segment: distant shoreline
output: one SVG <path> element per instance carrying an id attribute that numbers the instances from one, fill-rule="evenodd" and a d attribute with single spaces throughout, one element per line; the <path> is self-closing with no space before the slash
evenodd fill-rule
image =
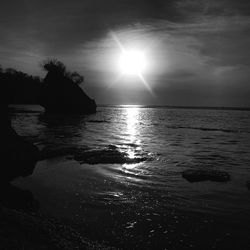
<path id="1" fill-rule="evenodd" d="M 250 107 L 219 107 L 193 106 L 181 106 L 161 105 L 139 105 L 133 104 L 129 105 L 119 104 L 114 105 L 112 104 L 97 104 L 97 109 L 98 107 L 115 108 L 154 108 L 173 109 L 184 109 L 203 110 L 222 110 L 241 111 L 250 111 Z M 11 104 L 9 105 L 10 109 L 16 106 L 40 106 L 41 108 L 42 109 L 38 111 L 42 111 L 44 109 L 38 104 Z M 23 110 L 19 110 L 20 113 Z"/>
<path id="2" fill-rule="evenodd" d="M 132 105 L 134 104 L 128 105 L 118 105 L 120 104 L 114 105 L 105 104 L 96 105 L 99 107 L 107 107 L 126 108 L 131 107 L 140 108 L 157 108 L 176 109 L 195 109 L 214 110 L 233 110 L 246 111 L 250 111 L 250 107 L 219 107 L 201 106 L 180 106 L 162 105 Z"/>

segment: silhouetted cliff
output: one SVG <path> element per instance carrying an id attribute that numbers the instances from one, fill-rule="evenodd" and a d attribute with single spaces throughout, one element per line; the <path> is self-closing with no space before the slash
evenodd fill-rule
<path id="1" fill-rule="evenodd" d="M 47 112 L 52 113 L 81 113 L 88 114 L 96 112 L 96 105 L 95 101 L 88 96 L 81 88 L 79 85 L 83 80 L 83 77 L 76 73 L 77 72 L 71 73 L 66 71 L 64 65 L 60 62 L 55 60 L 51 60 L 44 64 L 44 69 L 48 71 L 48 72 L 43 82 L 41 97 L 41 104 Z"/>
<path id="2" fill-rule="evenodd" d="M 43 106 L 48 113 L 75 113 L 88 114 L 96 112 L 96 102 L 86 94 L 79 85 L 83 82 L 83 77 L 76 72 L 68 72 L 63 64 L 56 60 L 48 60 L 43 66 L 47 73 L 46 77 L 42 80 L 38 77 L 34 77 L 14 69 L 7 69 L 3 70 L 0 66 L 1 100 L 1 104 L 37 104 Z"/>

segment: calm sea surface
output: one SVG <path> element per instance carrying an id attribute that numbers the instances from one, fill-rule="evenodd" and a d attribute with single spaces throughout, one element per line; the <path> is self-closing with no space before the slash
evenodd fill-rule
<path id="1" fill-rule="evenodd" d="M 246 185 L 250 180 L 250 111 L 233 110 L 176 109 L 129 106 L 99 107 L 97 113 L 89 116 L 69 115 L 48 116 L 37 106 L 16 106 L 12 111 L 12 123 L 17 132 L 28 140 L 34 143 L 41 149 L 47 148 L 59 150 L 66 147 L 82 147 L 90 150 L 107 148 L 111 145 L 123 152 L 128 153 L 129 157 L 146 156 L 149 160 L 136 164 L 98 164 L 94 165 L 82 164 L 68 157 L 59 157 L 39 162 L 33 176 L 17 181 L 18 185 L 32 191 L 44 212 L 71 224 L 92 240 L 104 241 L 108 244 L 124 248 L 153 249 L 163 249 L 167 246 L 176 249 L 198 247 L 194 234 L 198 237 L 203 237 L 209 230 L 212 238 L 208 250 L 214 246 L 219 248 L 220 244 L 235 244 L 241 240 L 243 250 L 250 242 L 244 238 L 244 233 L 248 234 L 250 227 L 250 191 Z M 190 183 L 182 177 L 182 172 L 189 169 L 211 169 L 226 171 L 231 177 L 230 182 L 220 183 L 207 181 L 194 183 Z"/>

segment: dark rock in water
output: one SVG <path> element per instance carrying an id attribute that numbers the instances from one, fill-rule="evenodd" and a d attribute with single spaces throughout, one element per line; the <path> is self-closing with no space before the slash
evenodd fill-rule
<path id="1" fill-rule="evenodd" d="M 39 160 L 49 159 L 52 158 L 66 156 L 71 156 L 77 161 L 81 163 L 96 164 L 131 164 L 138 163 L 144 161 L 150 160 L 150 157 L 146 157 L 145 154 L 141 155 L 136 154 L 132 159 L 126 152 L 122 152 L 114 145 L 109 145 L 103 149 L 96 149 L 92 150 L 87 147 L 82 146 L 80 147 L 68 146 L 70 147 L 61 147 L 45 148 L 41 150 L 39 156 Z"/>
<path id="2" fill-rule="evenodd" d="M 2 105 L 0 113 L 3 117 L 0 127 L 1 147 L 0 145 L 1 159 L 2 162 L 0 170 L 1 171 L 0 178 L 0 183 L 9 182 L 15 178 L 20 176 L 24 177 L 32 174 L 36 163 L 38 159 L 38 154 L 39 152 L 37 147 L 30 143 L 24 140 L 15 132 L 11 126 L 10 119 L 9 121 L 8 116 L 7 105 Z"/>
<path id="3" fill-rule="evenodd" d="M 99 150 L 95 150 L 87 151 L 80 153 L 76 154 L 74 157 L 75 160 L 81 162 L 79 163 L 98 164 L 133 164 L 138 163 L 144 161 L 148 160 L 147 159 L 146 157 L 140 157 L 130 158 L 128 154 L 124 152 L 120 152 L 120 151 L 112 147 L 108 147 L 110 148 Z"/>
<path id="4" fill-rule="evenodd" d="M 216 170 L 207 169 L 205 170 L 200 169 L 198 170 L 187 170 L 182 173 L 182 177 L 191 182 L 209 181 L 220 182 L 226 182 L 230 180 L 230 176 L 227 172 Z"/>
<path id="5" fill-rule="evenodd" d="M 69 72 L 66 72 L 65 67 L 62 63 L 55 60 L 52 60 L 44 65 L 44 67 L 48 72 L 44 80 L 41 97 L 41 105 L 44 107 L 46 112 L 51 113 L 65 113 L 90 114 L 96 112 L 96 105 L 95 101 L 88 96 L 82 89 L 79 84 L 75 82 Z"/>
<path id="6" fill-rule="evenodd" d="M 249 190 L 250 190 L 250 181 L 247 181 L 246 185 Z"/>

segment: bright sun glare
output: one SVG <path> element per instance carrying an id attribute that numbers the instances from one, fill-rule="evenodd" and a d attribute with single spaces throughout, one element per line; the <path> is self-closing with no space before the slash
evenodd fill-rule
<path id="1" fill-rule="evenodd" d="M 143 52 L 139 50 L 124 50 L 121 55 L 119 63 L 120 69 L 123 74 L 130 75 L 141 75 L 145 69 L 146 63 L 146 61 L 145 56 Z"/>
<path id="2" fill-rule="evenodd" d="M 125 47 L 120 41 L 113 31 L 111 34 L 114 40 L 120 49 L 121 52 L 119 60 L 119 70 L 122 76 L 123 75 L 128 75 L 137 76 L 151 94 L 153 95 L 153 92 L 151 88 L 145 79 L 143 75 L 146 71 L 148 68 L 148 62 L 146 58 L 144 50 L 140 49 L 130 49 Z"/>

